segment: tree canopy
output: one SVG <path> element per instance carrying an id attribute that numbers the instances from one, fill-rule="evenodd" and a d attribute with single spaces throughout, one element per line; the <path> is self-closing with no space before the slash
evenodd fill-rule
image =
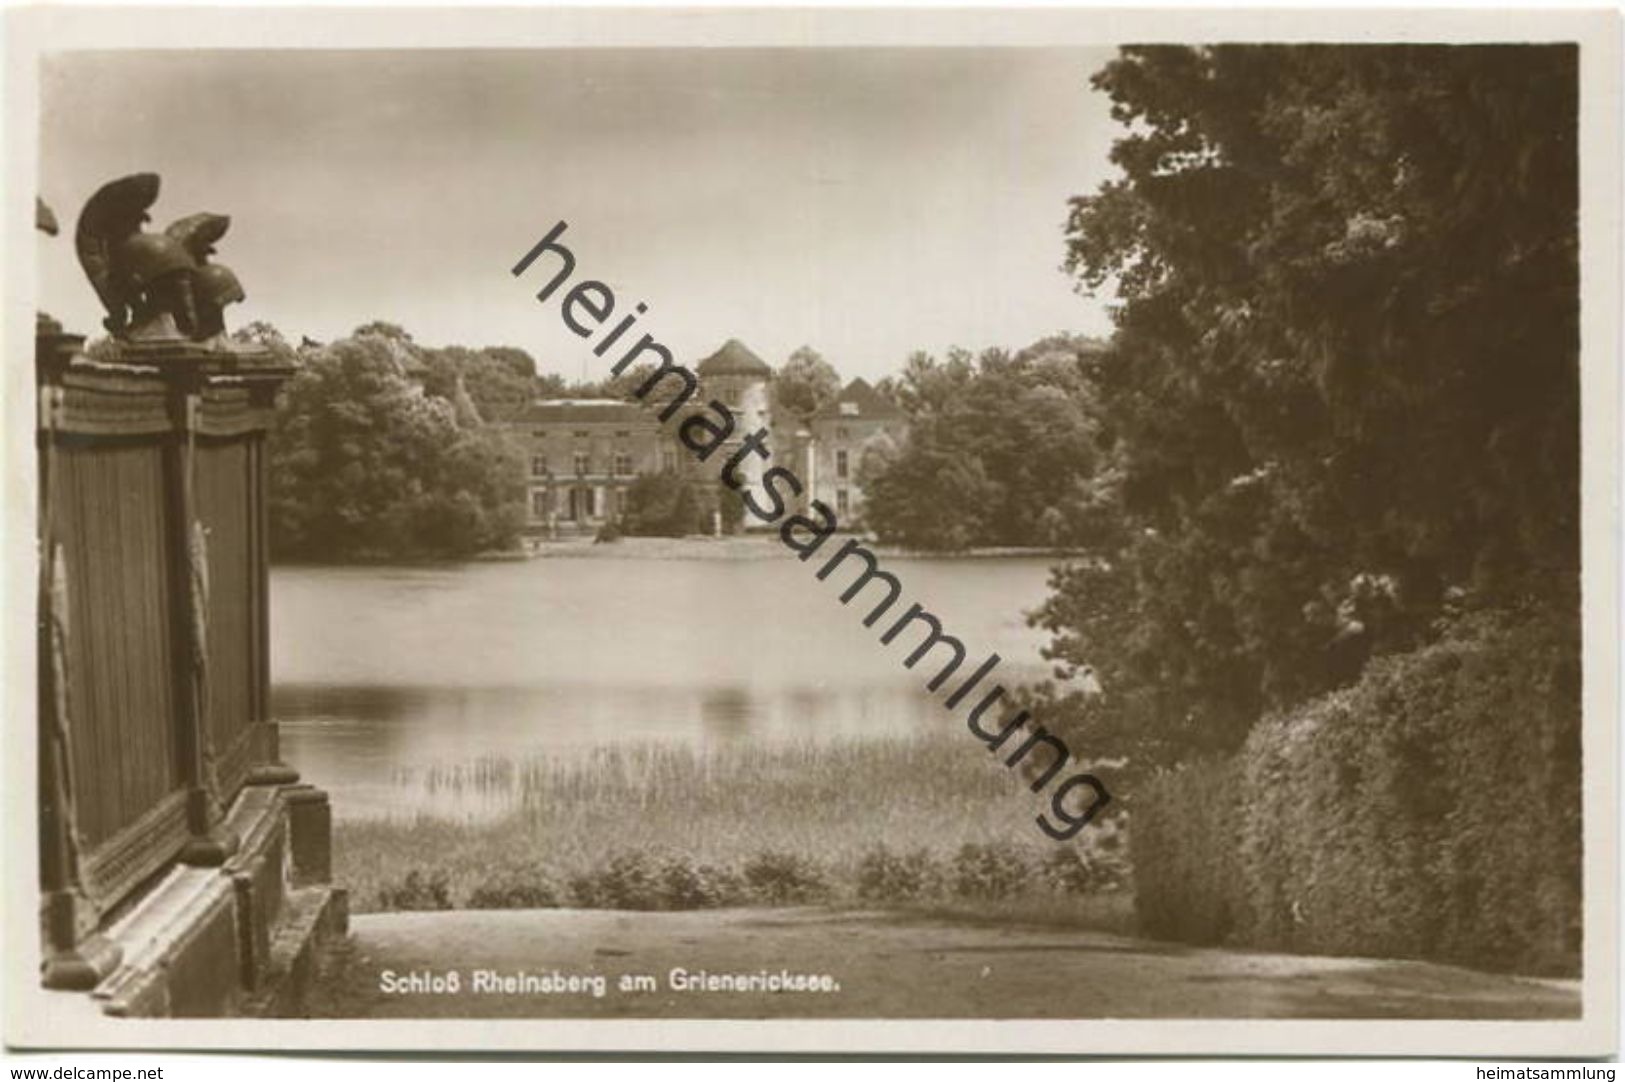
<path id="1" fill-rule="evenodd" d="M 965 350 L 952 350 L 942 362 L 924 353 L 913 354 L 890 389 L 909 419 L 909 436 L 901 447 L 879 449 L 859 460 L 859 481 L 865 490 L 866 520 L 882 540 L 925 550 L 955 550 L 975 546 L 1042 546 L 1074 542 L 1080 531 L 1067 525 L 1077 518 L 1077 504 L 1098 464 L 1098 423 L 1087 372 L 1099 345 L 1088 340 L 1057 335 L 1013 354 L 994 348 L 975 358 Z"/>
<path id="2" fill-rule="evenodd" d="M 774 375 L 773 392 L 778 410 L 804 421 L 833 401 L 840 391 L 841 384 L 838 372 L 823 356 L 809 346 L 802 346 L 794 351 Z"/>
<path id="3" fill-rule="evenodd" d="M 1106 456 L 1093 481 L 1093 558 L 1061 573 L 1042 615 L 1063 666 L 1091 665 L 1100 673 L 1117 722 L 1186 750 L 1233 748 L 1260 711 L 1353 679 L 1370 654 L 1408 648 L 1434 634 L 1439 620 L 1465 608 L 1541 605 L 1577 612 L 1578 473 L 1577 52 L 1570 46 L 1227 46 L 1129 48 L 1093 78 L 1126 130 L 1111 152 L 1122 176 L 1071 202 L 1067 264 L 1087 290 L 1115 289 L 1117 334 L 1092 375 Z"/>
<path id="4" fill-rule="evenodd" d="M 455 400 L 459 381 L 483 420 L 489 422 L 504 422 L 516 419 L 539 394 L 535 360 L 525 351 L 512 347 L 488 347 L 477 350 L 454 346 L 443 349 L 423 351 L 423 384 L 426 392 L 450 400 Z"/>
<path id="5" fill-rule="evenodd" d="M 519 452 L 499 429 L 463 420 L 451 399 L 430 393 L 404 370 L 403 348 L 425 372 L 435 368 L 407 338 L 363 328 L 353 337 L 302 353 L 300 367 L 280 397 L 270 441 L 270 509 L 273 550 L 277 556 L 321 560 L 414 557 L 458 557 L 513 544 L 523 520 L 523 471 Z"/>
<path id="6" fill-rule="evenodd" d="M 697 483 L 674 470 L 657 473 L 641 474 L 634 478 L 627 491 L 625 509 L 619 525 L 628 535 L 674 537 L 711 533 L 714 511 L 718 510 L 716 492 L 709 486 Z"/>

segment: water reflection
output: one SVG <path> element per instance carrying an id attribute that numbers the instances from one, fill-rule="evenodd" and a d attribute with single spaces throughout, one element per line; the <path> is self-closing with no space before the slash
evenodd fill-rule
<path id="1" fill-rule="evenodd" d="M 748 735 L 753 715 L 759 711 L 745 688 L 736 685 L 712 689 L 702 694 L 699 705 L 702 726 L 707 736 L 724 741 L 742 739 Z"/>
<path id="2" fill-rule="evenodd" d="M 517 800 L 516 772 L 536 757 L 567 758 L 613 743 L 678 743 L 702 749 L 709 744 L 866 739 L 955 724 L 924 686 L 924 669 L 911 674 L 839 598 L 794 560 L 715 561 L 546 559 L 523 563 L 431 569 L 276 569 L 273 573 L 273 713 L 282 723 L 284 753 L 307 779 L 334 792 L 336 814 L 345 817 L 401 814 L 484 815 L 503 810 Z M 1042 561 L 906 561 L 901 571 L 914 594 L 963 637 L 974 658 L 997 649 L 1006 680 L 1042 676 L 1041 636 L 1025 626 L 1021 613 L 1043 597 L 1046 567 Z"/>

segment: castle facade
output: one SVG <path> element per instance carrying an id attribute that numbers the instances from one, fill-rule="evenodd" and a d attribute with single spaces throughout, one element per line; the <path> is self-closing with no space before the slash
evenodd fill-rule
<path id="1" fill-rule="evenodd" d="M 661 425 L 657 412 L 622 399 L 539 399 L 511 426 L 526 447 L 527 533 L 545 538 L 590 535 L 626 512 L 628 487 L 639 475 L 665 473 L 685 482 L 718 484 L 716 465 L 699 464 L 677 440 L 675 428 Z M 774 463 L 790 467 L 807 485 L 797 504 L 802 512 L 814 498 L 828 506 L 845 526 L 862 526 L 864 498 L 856 476 L 864 455 L 882 447 L 899 445 L 906 436 L 905 415 L 862 379 L 851 380 L 832 402 L 808 419 L 774 416 L 772 388 L 773 370 L 740 341 L 731 339 L 694 368 L 704 396 L 723 402 L 735 418 L 734 436 L 710 457 L 715 464 L 727 461 L 746 436 L 760 428 L 768 430 L 772 463 L 747 454 L 739 470 L 746 490 L 761 491 L 762 476 Z"/>

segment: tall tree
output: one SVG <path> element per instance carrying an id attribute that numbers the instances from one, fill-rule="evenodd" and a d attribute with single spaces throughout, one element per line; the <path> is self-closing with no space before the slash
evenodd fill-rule
<path id="1" fill-rule="evenodd" d="M 483 419 L 488 422 L 505 422 L 517 418 L 536 396 L 537 380 L 535 362 L 526 352 L 513 347 L 488 347 L 476 350 L 458 346 L 419 351 L 422 357 L 422 382 L 427 393 L 455 402 L 459 379 Z"/>
<path id="2" fill-rule="evenodd" d="M 803 421 L 833 401 L 840 391 L 840 378 L 836 369 L 815 350 L 805 345 L 794 351 L 776 373 L 773 383 L 774 396 L 779 409 Z"/>
<path id="3" fill-rule="evenodd" d="M 1096 496 L 1114 507 L 1122 525 L 1095 559 L 1062 574 L 1042 616 L 1063 664 L 1094 664 L 1119 703 L 1140 696 L 1139 720 L 1184 748 L 1234 746 L 1261 709 L 1352 679 L 1370 653 L 1404 648 L 1426 637 L 1447 606 L 1543 603 L 1572 612 L 1578 569 L 1577 51 L 1567 46 L 1225 46 L 1128 48 L 1093 79 L 1128 130 L 1111 152 L 1123 175 L 1071 204 L 1067 262 L 1088 289 L 1116 288 L 1118 335 L 1097 373 L 1110 460 Z"/>
<path id="4" fill-rule="evenodd" d="M 556 373 L 549 372 L 537 375 L 533 391 L 536 398 L 543 399 L 556 399 L 569 397 L 570 393 L 569 386 L 562 376 Z"/>
<path id="5" fill-rule="evenodd" d="M 859 459 L 859 480 L 865 491 L 868 523 L 882 539 L 920 549 L 952 550 L 972 546 L 1041 546 L 1072 542 L 1065 533 L 1083 482 L 1097 468 L 1099 431 L 1085 364 L 1100 348 L 1087 340 L 1056 337 L 1013 354 L 995 348 L 974 359 L 965 351 L 953 350 L 945 363 L 919 352 L 910 358 L 896 389 L 910 418 L 910 434 L 903 446 Z"/>
<path id="6" fill-rule="evenodd" d="M 363 333 L 306 354 L 299 370 L 281 394 L 270 440 L 272 549 L 278 556 L 335 561 L 363 558 L 455 557 L 512 544 L 522 523 L 523 472 L 517 449 L 496 428 L 460 428 L 451 401 L 429 394 L 402 372 L 395 339 L 372 333 Z"/>

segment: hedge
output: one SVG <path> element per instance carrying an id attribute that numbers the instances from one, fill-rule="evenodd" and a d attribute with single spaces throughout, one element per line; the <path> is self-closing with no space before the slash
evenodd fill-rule
<path id="1" fill-rule="evenodd" d="M 1147 933 L 1194 943 L 1225 943 L 1304 952 L 1432 959 L 1495 970 L 1565 976 L 1579 972 L 1581 894 L 1580 684 L 1577 642 L 1572 634 L 1541 620 L 1481 622 L 1425 649 L 1374 661 L 1356 684 L 1259 723 L 1235 757 L 1189 765 L 1153 778 L 1134 799 L 1131 839 L 1138 919 Z"/>

